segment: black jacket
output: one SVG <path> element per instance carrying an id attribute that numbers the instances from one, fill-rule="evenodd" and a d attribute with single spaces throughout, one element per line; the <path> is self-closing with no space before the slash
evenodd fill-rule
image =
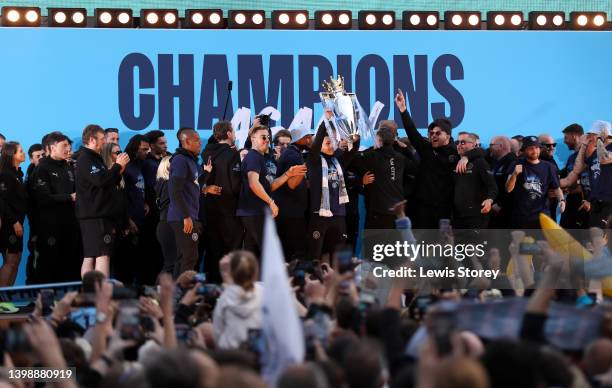
<path id="1" fill-rule="evenodd" d="M 512 194 L 505 191 L 505 186 L 508 176 L 511 171 L 507 171 L 510 167 L 517 159 L 516 155 L 512 152 L 510 152 L 492 165 L 492 171 L 497 187 L 498 195 L 495 201 L 502 209 L 502 213 L 500 216 L 510 215 L 510 211 L 512 204 Z"/>
<path id="2" fill-rule="evenodd" d="M 235 216 L 239 198 L 241 182 L 240 166 L 241 164 L 239 152 L 234 148 L 224 143 L 208 143 L 202 154 L 202 160 L 205 165 L 210 157 L 211 159 L 213 168 L 207 179 L 206 184 L 219 186 L 222 188 L 221 195 L 206 195 L 206 211 L 209 217 L 212 214 L 231 216 Z"/>
<path id="3" fill-rule="evenodd" d="M 160 217 L 160 221 L 167 221 L 167 217 L 168 209 L 170 203 L 170 199 L 168 189 L 168 180 L 164 179 L 158 179 L 156 182 L 155 189 L 157 200 L 157 207 L 159 211 Z"/>
<path id="4" fill-rule="evenodd" d="M 115 163 L 109 170 L 106 166 L 101 156 L 94 151 L 83 147 L 80 150 L 75 169 L 76 181 L 76 210 L 77 218 L 82 219 L 107 218 L 111 219 L 117 215 L 114 212 L 113 199 L 116 195 L 116 189 L 121 179 L 121 166 Z"/>
<path id="5" fill-rule="evenodd" d="M 29 223 L 30 231 L 30 239 L 38 234 L 39 214 L 39 210 L 37 204 L 36 193 L 37 179 L 36 177 L 38 168 L 34 164 L 30 164 L 27 169 L 25 182 L 27 190 L 28 195 L 27 206 L 27 215 Z M 46 157 L 39 160 L 41 161 L 45 159 Z"/>
<path id="6" fill-rule="evenodd" d="M 36 200 L 39 212 L 40 224 L 43 225 L 56 224 L 75 219 L 75 208 L 71 196 L 75 191 L 75 178 L 73 168 L 64 160 L 55 160 L 48 157 L 40 160 L 36 173 Z"/>
<path id="7" fill-rule="evenodd" d="M 461 174 L 454 173 L 453 177 L 455 182 L 454 197 L 454 209 L 453 214 L 455 218 L 481 216 L 481 205 L 484 200 L 489 199 L 494 201 L 497 195 L 497 187 L 491 171 L 487 163 L 484 158 L 477 158 L 467 164 L 466 172 Z"/>
<path id="8" fill-rule="evenodd" d="M 307 169 L 307 174 L 310 192 L 310 213 L 317 213 L 320 209 L 322 185 L 322 177 L 321 150 L 323 141 L 327 134 L 325 123 L 321 122 L 306 161 Z M 343 171 L 346 185 L 348 189 L 348 184 L 346 181 L 348 177 L 346 166 L 348 166 L 358 152 L 360 142 L 358 141 L 353 144 L 353 148 L 349 152 L 345 152 L 339 149 L 335 151 L 334 156 L 339 162 Z"/>
<path id="9" fill-rule="evenodd" d="M 417 184 L 415 189 L 414 196 L 419 203 L 432 207 L 450 208 L 453 198 L 453 190 L 454 186 L 453 177 L 453 172 L 460 158 L 454 145 L 450 144 L 436 148 L 433 148 L 430 142 L 421 136 L 407 110 L 401 113 L 403 125 L 411 143 L 415 148 L 420 158 L 420 165 L 416 180 Z M 477 148 L 465 154 L 470 160 L 484 156 L 484 150 Z"/>
<path id="10" fill-rule="evenodd" d="M 23 182 L 23 172 L 19 169 L 15 169 L 13 168 L 0 172 L 0 199 L 3 203 L 4 207 L 2 223 L 5 225 L 11 225 L 11 226 L 17 222 L 23 223 L 26 215 L 28 198 L 26 185 Z"/>
<path id="11" fill-rule="evenodd" d="M 404 189 L 404 183 L 407 178 L 408 169 L 406 167 L 408 162 L 404 155 L 394 150 L 393 146 L 389 145 L 376 149 L 371 148 L 357 155 L 353 160 L 350 167 L 357 169 L 359 173 L 363 174 L 368 171 L 374 174 L 375 178 L 374 183 L 364 186 L 364 191 L 366 203 L 366 208 L 369 214 L 376 215 L 391 215 L 392 213 L 389 209 L 395 204 L 403 200 L 405 196 Z"/>

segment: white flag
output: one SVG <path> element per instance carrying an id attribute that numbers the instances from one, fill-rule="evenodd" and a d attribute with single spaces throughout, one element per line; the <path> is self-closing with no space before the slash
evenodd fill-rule
<path id="1" fill-rule="evenodd" d="M 304 358 L 305 348 L 302 324 L 298 314 L 288 279 L 285 263 L 281 246 L 276 230 L 275 224 L 269 212 L 266 216 L 263 238 L 262 263 L 263 299 L 262 310 L 262 330 L 266 343 L 266 350 L 262 360 L 263 364 L 263 377 L 270 386 L 274 386 L 281 373 L 289 366 L 303 362 Z"/>

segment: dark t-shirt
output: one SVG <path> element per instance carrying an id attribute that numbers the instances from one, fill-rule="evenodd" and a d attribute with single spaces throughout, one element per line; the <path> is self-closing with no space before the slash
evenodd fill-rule
<path id="1" fill-rule="evenodd" d="M 556 167 L 552 163 L 541 160 L 538 164 L 532 164 L 523 159 L 510 165 L 508 172 L 513 172 L 516 165 L 520 163 L 523 167 L 523 172 L 517 177 L 515 187 L 513 191 L 513 217 L 517 218 L 536 219 L 541 212 L 550 215 L 547 204 L 548 190 L 559 188 L 559 180 Z"/>
<path id="2" fill-rule="evenodd" d="M 597 156 L 597 150 L 590 157 L 586 159 L 586 162 L 588 170 L 591 189 L 590 198 L 591 201 L 597 201 L 612 202 L 612 164 L 601 165 L 601 164 Z M 612 152 L 612 143 L 605 148 L 610 152 Z"/>
<path id="3" fill-rule="evenodd" d="M 265 215 L 266 203 L 253 193 L 249 186 L 248 179 L 248 173 L 252 171 L 259 174 L 259 181 L 267 193 L 271 194 L 271 187 L 270 183 L 266 177 L 267 173 L 266 157 L 254 149 L 250 149 L 241 164 L 241 169 L 242 185 L 240 193 L 236 215 L 239 216 L 246 216 Z"/>
<path id="4" fill-rule="evenodd" d="M 279 208 L 279 216 L 284 217 L 304 217 L 308 207 L 308 191 L 306 179 L 302 179 L 299 185 L 294 189 L 289 188 L 288 184 L 283 185 L 272 194 Z M 304 164 L 304 159 L 302 154 L 298 147 L 291 145 L 284 151 L 278 161 L 277 175 L 280 176 L 290 169 L 290 167 Z"/>

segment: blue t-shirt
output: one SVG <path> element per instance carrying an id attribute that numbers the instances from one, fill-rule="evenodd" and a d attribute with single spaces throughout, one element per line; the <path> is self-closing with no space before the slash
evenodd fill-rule
<path id="1" fill-rule="evenodd" d="M 513 214 L 514 218 L 536 219 L 540 213 L 544 213 L 550 215 L 549 209 L 547 205 L 548 191 L 559 187 L 559 180 L 556 167 L 552 163 L 541 160 L 536 164 L 530 163 L 523 159 L 516 162 L 511 165 L 508 171 L 512 172 L 517 164 L 523 165 L 523 172 L 517 178 L 513 194 L 514 199 Z"/>
<path id="2" fill-rule="evenodd" d="M 143 227 L 145 215 L 144 209 L 145 199 L 145 179 L 142 171 L 143 161 L 139 160 L 133 160 L 128 163 L 123 174 L 125 183 L 128 200 L 128 215 L 136 224 L 139 228 Z"/>
<path id="3" fill-rule="evenodd" d="M 308 191 L 306 179 L 302 179 L 299 185 L 293 190 L 289 188 L 288 184 L 283 185 L 272 194 L 279 208 L 279 216 L 294 217 L 304 217 L 308 207 Z M 291 145 L 284 151 L 278 161 L 278 166 L 277 173 L 279 176 L 288 171 L 290 167 L 304 164 L 304 159 L 300 150 L 295 145 Z"/>
<path id="4" fill-rule="evenodd" d="M 242 183 L 236 216 L 246 216 L 265 215 L 265 209 L 268 205 L 261 199 L 250 189 L 248 181 L 248 173 L 252 171 L 259 174 L 259 181 L 269 196 L 271 192 L 271 185 L 267 178 L 267 165 L 265 156 L 252 148 L 245 157 L 241 165 L 241 171 Z"/>
<path id="5" fill-rule="evenodd" d="M 588 170 L 591 189 L 590 198 L 591 201 L 597 201 L 612 202 L 612 164 L 601 165 L 601 164 L 597 156 L 597 150 L 590 157 L 586 159 L 587 168 Z M 612 153 L 612 143 L 605 148 Z"/>
<path id="6" fill-rule="evenodd" d="M 170 169 L 170 179 L 168 185 L 168 190 L 170 198 L 167 220 L 170 222 L 183 221 L 187 216 L 194 220 L 198 219 L 200 200 L 199 171 L 198 166 L 194 157 L 187 155 L 187 151 L 177 151 L 171 160 Z M 179 194 L 186 207 L 187 214 L 184 215 L 178 199 L 174 198 L 174 184 L 176 178 L 184 180 L 184 184 Z"/>

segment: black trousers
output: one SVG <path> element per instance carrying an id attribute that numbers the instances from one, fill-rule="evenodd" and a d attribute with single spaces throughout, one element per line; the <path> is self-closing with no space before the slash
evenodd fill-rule
<path id="1" fill-rule="evenodd" d="M 259 215 L 255 216 L 248 216 L 240 217 L 242 224 L 244 228 L 244 249 L 250 251 L 260 260 L 263 238 L 263 230 L 265 218 L 265 215 Z"/>
<path id="2" fill-rule="evenodd" d="M 234 250 L 241 248 L 244 234 L 243 225 L 237 217 L 228 215 L 209 213 L 207 218 L 206 235 L 206 252 L 204 260 L 204 271 L 207 275 L 207 280 L 214 283 L 220 282 L 221 278 L 218 265 L 221 258 L 226 254 Z"/>
<path id="3" fill-rule="evenodd" d="M 193 223 L 193 230 L 191 234 L 184 233 L 183 228 L 184 226 L 182 221 L 173 221 L 169 223 L 174 233 L 175 241 L 177 249 L 177 257 L 174 275 L 177 277 L 184 272 L 190 270 L 195 270 L 198 260 L 198 241 L 200 236 L 201 224 L 195 220 Z"/>
<path id="4" fill-rule="evenodd" d="M 75 218 L 71 223 L 59 223 L 42 224 L 38 232 L 36 243 L 35 278 L 37 283 L 49 283 L 73 281 L 80 280 L 80 270 L 82 262 L 82 243 L 78 223 Z"/>
<path id="5" fill-rule="evenodd" d="M 304 217 L 288 217 L 278 216 L 276 219 L 276 225 L 279 237 L 282 245 L 284 257 L 286 261 L 290 261 L 293 259 L 303 259 L 306 254 L 307 245 L 306 241 L 307 231 L 307 224 Z"/>
<path id="6" fill-rule="evenodd" d="M 174 232 L 169 223 L 165 220 L 160 220 L 157 226 L 156 235 L 158 243 L 159 242 L 164 260 L 161 272 L 165 273 L 174 274 L 177 260 L 177 248 L 175 240 Z"/>
<path id="7" fill-rule="evenodd" d="M 309 243 L 308 256 L 309 260 L 320 260 L 323 254 L 332 254 L 338 246 L 346 243 L 347 239 L 345 216 L 321 217 L 317 214 L 313 214 L 310 219 L 308 231 L 308 239 Z"/>
<path id="8" fill-rule="evenodd" d="M 451 207 L 442 205 L 438 206 L 423 203 L 419 201 L 415 201 L 410 207 L 411 211 L 410 216 L 412 223 L 413 229 L 439 229 L 439 223 L 440 219 L 451 219 Z"/>
<path id="9" fill-rule="evenodd" d="M 589 227 L 597 227 L 601 228 L 605 230 L 607 222 L 612 215 L 612 202 L 596 201 L 591 201 L 591 212 L 589 222 Z"/>
<path id="10" fill-rule="evenodd" d="M 582 204 L 583 197 L 581 193 L 576 193 L 574 194 L 568 194 L 566 200 L 566 207 L 561 216 L 560 225 L 565 229 L 583 229 L 588 228 L 589 220 L 589 213 L 583 210 L 577 210 Z"/>
<path id="11" fill-rule="evenodd" d="M 395 229 L 395 221 L 396 217 L 393 215 L 389 215 L 373 214 L 367 213 L 365 223 L 365 229 Z"/>

